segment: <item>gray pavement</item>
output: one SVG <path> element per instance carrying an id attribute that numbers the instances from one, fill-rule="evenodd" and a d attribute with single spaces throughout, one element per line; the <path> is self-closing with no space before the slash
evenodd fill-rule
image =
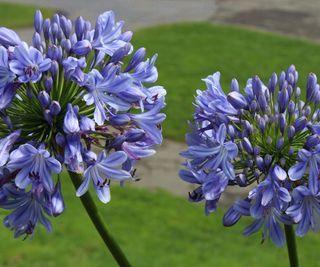
<path id="1" fill-rule="evenodd" d="M 80 15 L 94 22 L 96 16 L 105 10 L 114 10 L 118 19 L 125 20 L 126 29 L 135 29 L 160 24 L 184 21 L 207 21 L 223 23 L 237 24 L 296 36 L 318 41 L 320 37 L 320 2 L 316 0 L 307 0 L 303 1 L 293 0 L 201 0 L 195 1 L 189 0 L 74 0 L 15 0 L 15 2 L 28 3 L 45 6 L 49 6 L 65 12 L 73 19 Z M 177 174 L 183 160 L 177 153 L 187 148 L 184 144 L 174 142 L 166 139 L 163 145 L 159 147 L 156 155 L 139 162 L 137 174 L 141 181 L 134 183 L 134 186 L 151 188 L 161 188 L 182 196 L 187 196 L 187 191 L 193 190 L 191 186 L 181 181 Z M 232 188 L 224 194 L 222 204 L 227 205 L 240 195 L 244 195 L 242 190 Z M 20 35 L 27 40 L 31 39 L 32 30 L 28 29 L 19 30 Z"/>

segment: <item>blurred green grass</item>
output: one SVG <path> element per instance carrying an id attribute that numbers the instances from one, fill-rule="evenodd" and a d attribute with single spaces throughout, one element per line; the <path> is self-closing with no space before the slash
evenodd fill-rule
<path id="1" fill-rule="evenodd" d="M 136 47 L 145 46 L 150 57 L 154 52 L 159 54 L 156 65 L 159 71 L 159 83 L 167 88 L 166 109 L 167 118 L 163 126 L 165 137 L 180 141 L 184 141 L 184 136 L 189 130 L 186 120 L 191 119 L 194 111 L 193 100 L 196 89 L 205 89 L 205 84 L 200 80 L 217 71 L 221 71 L 221 82 L 225 92 L 229 91 L 231 79 L 237 78 L 241 86 L 245 86 L 247 79 L 257 74 L 267 83 L 272 72 L 280 73 L 281 70 L 286 70 L 292 63 L 298 68 L 300 80 L 299 84 L 304 92 L 307 74 L 311 71 L 320 74 L 320 45 L 297 39 L 284 37 L 275 34 L 255 31 L 233 26 L 215 25 L 207 23 L 183 23 L 143 29 L 135 32 L 133 42 Z"/>
<path id="2" fill-rule="evenodd" d="M 260 245 L 261 235 L 257 234 L 248 238 L 241 235 L 241 231 L 251 221 L 246 218 L 242 219 L 237 225 L 231 228 L 224 228 L 221 223 L 223 211 L 208 217 L 204 216 L 203 206 L 188 203 L 186 199 L 172 195 L 163 191 L 153 191 L 135 188 L 131 185 L 122 187 L 112 185 L 112 201 L 106 205 L 97 203 L 102 215 L 109 226 L 109 228 L 121 245 L 134 266 L 145 267 L 160 267 L 167 266 L 182 267 L 197 266 L 205 267 L 220 266 L 237 267 L 241 266 L 262 267 L 288 266 L 286 248 L 277 248 L 269 240 Z M 0 235 L 0 266 L 20 267 L 24 266 L 41 267 L 65 266 L 92 267 L 108 266 L 113 267 L 117 266 L 103 245 L 87 216 L 78 199 L 74 195 L 74 190 L 68 176 L 64 173 L 62 180 L 66 206 L 66 210 L 64 214 L 53 220 L 53 233 L 49 235 L 45 231 L 42 226 L 37 229 L 33 240 L 15 240 L 8 229 L 1 228 Z M 298 239 L 298 244 L 301 261 L 301 266 L 320 266 L 317 249 L 320 245 L 320 238 L 314 234 L 308 234 L 304 239 Z"/>
<path id="3" fill-rule="evenodd" d="M 35 5 L 20 4 L 9 2 L 0 2 L 0 26 L 3 27 L 13 28 L 26 27 L 32 27 L 33 23 L 34 13 L 36 9 L 41 9 L 44 18 L 50 17 L 54 14 L 55 10 L 51 8 L 35 6 Z"/>

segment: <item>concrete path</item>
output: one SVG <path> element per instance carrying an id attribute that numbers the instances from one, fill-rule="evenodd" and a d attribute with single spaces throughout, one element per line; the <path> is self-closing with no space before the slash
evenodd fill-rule
<path id="1" fill-rule="evenodd" d="M 28 3 L 53 7 L 68 13 L 73 19 L 80 15 L 94 22 L 96 16 L 105 10 L 114 10 L 118 19 L 125 20 L 126 29 L 134 29 L 159 24 L 186 21 L 208 21 L 222 23 L 238 24 L 282 33 L 315 40 L 320 40 L 320 3 L 316 0 L 307 0 L 303 1 L 293 0 L 210 0 L 119 0 L 40 0 L 15 0 L 15 2 Z M 192 187 L 181 181 L 177 174 L 183 159 L 177 154 L 187 148 L 184 144 L 173 142 L 165 139 L 163 146 L 159 147 L 156 155 L 139 163 L 137 174 L 141 179 L 134 186 L 152 188 L 161 188 L 185 197 Z M 224 194 L 222 205 L 229 205 L 240 193 L 239 189 L 232 188 Z M 31 39 L 32 30 L 28 29 L 19 30 L 20 35 L 27 40 Z"/>

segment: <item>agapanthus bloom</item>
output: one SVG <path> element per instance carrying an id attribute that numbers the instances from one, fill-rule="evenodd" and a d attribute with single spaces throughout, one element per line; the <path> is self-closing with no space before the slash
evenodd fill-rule
<path id="1" fill-rule="evenodd" d="M 230 93 L 224 93 L 220 84 L 220 72 L 215 73 L 204 79 L 208 89 L 204 91 L 198 90 L 195 101 L 196 105 L 192 127 L 192 133 L 188 134 L 186 139 L 189 147 L 187 151 L 181 153 L 186 159 L 185 169 L 180 171 L 180 176 L 184 181 L 199 185 L 190 195 L 190 201 L 206 201 L 205 210 L 207 214 L 215 211 L 221 195 L 228 186 L 250 187 L 250 192 L 245 199 L 236 201 L 225 214 L 223 221 L 225 226 L 232 226 L 243 216 L 251 216 L 255 221 L 244 230 L 244 235 L 249 235 L 263 228 L 263 239 L 270 238 L 276 245 L 281 246 L 285 243 L 283 225 L 297 224 L 296 234 L 303 237 L 310 229 L 314 231 L 319 230 L 320 224 L 320 203 L 319 178 L 320 156 L 320 88 L 315 74 L 309 74 L 306 84 L 306 100 L 301 100 L 301 90 L 297 85 L 298 73 L 293 65 L 285 72 L 281 72 L 279 76 L 273 72 L 266 86 L 257 76 L 249 78 L 242 92 L 236 79 L 232 80 Z"/>
<path id="2" fill-rule="evenodd" d="M 64 211 L 64 202 L 61 190 L 62 179 L 55 177 L 62 171 L 63 165 L 71 172 L 82 174 L 83 182 L 76 193 L 79 197 L 85 194 L 91 181 L 100 200 L 105 203 L 110 201 L 110 182 L 122 182 L 136 179 L 133 177 L 135 161 L 156 153 L 152 148 L 162 142 L 161 124 L 166 116 L 160 111 L 165 105 L 164 99 L 166 92 L 163 87 L 149 85 L 156 81 L 158 74 L 155 65 L 156 55 L 149 59 L 145 59 L 145 48 L 140 48 L 135 53 L 131 42 L 132 32 L 122 32 L 123 22 L 116 22 L 113 11 L 108 11 L 100 15 L 97 19 L 95 27 L 91 29 L 91 23 L 79 16 L 74 23 L 62 15 L 56 14 L 51 19 L 43 19 L 41 12 L 36 10 L 34 20 L 35 29 L 32 46 L 28 45 L 12 30 L 0 27 L 0 207 L 13 211 L 4 220 L 4 225 L 15 231 L 15 236 L 31 235 L 39 222 L 51 231 L 49 216 L 59 216 Z"/>

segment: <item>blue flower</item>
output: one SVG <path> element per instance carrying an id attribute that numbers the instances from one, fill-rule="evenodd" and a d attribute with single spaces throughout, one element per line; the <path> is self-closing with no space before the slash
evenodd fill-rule
<path id="1" fill-rule="evenodd" d="M 0 44 L 5 47 L 14 46 L 20 45 L 21 44 L 21 40 L 17 33 L 10 29 L 4 27 L 0 27 Z"/>
<path id="2" fill-rule="evenodd" d="M 18 171 L 18 172 L 15 178 L 15 182 L 18 187 L 22 189 L 26 189 L 32 182 L 32 180 L 36 180 L 38 179 L 43 183 L 44 187 L 47 191 L 51 192 L 53 189 L 52 173 L 56 174 L 61 172 L 61 164 L 55 158 L 51 157 L 49 153 L 42 145 L 37 149 L 30 144 L 26 144 L 19 147 L 19 148 L 10 153 L 10 158 L 7 167 L 11 172 Z"/>
<path id="3" fill-rule="evenodd" d="M 9 210 L 13 210 L 9 215 L 4 218 L 4 225 L 9 228 L 14 230 L 14 235 L 16 238 L 26 234 L 25 238 L 29 235 L 33 236 L 35 230 L 38 222 L 45 226 L 48 232 L 51 232 L 52 228 L 51 223 L 45 215 L 51 216 L 51 211 L 48 206 L 47 199 L 50 199 L 50 194 L 44 190 L 42 184 L 35 181 L 32 185 L 32 190 L 27 192 L 27 191 L 17 188 L 14 184 L 10 183 L 4 185 L 1 189 L 2 193 L 1 194 L 5 196 L 0 202 L 0 207 Z"/>
<path id="4" fill-rule="evenodd" d="M 84 175 L 84 181 L 78 189 L 76 195 L 81 196 L 87 192 L 89 186 L 90 180 L 92 180 L 96 192 L 100 200 L 104 203 L 110 202 L 110 191 L 109 186 L 110 180 L 121 182 L 132 178 L 130 173 L 120 168 L 123 163 L 127 160 L 127 156 L 124 152 L 118 151 L 106 156 L 104 152 L 100 153 L 98 159 L 94 159 L 95 161 L 85 170 Z"/>
<path id="5" fill-rule="evenodd" d="M 21 131 L 17 130 L 2 139 L 0 139 L 0 167 L 4 166 L 6 164 L 9 157 L 9 153 L 13 145 L 20 135 Z"/>
<path id="6" fill-rule="evenodd" d="M 228 178 L 219 168 L 215 171 L 211 172 L 208 174 L 203 171 L 193 171 L 181 170 L 179 174 L 182 179 L 190 183 L 199 184 L 199 187 L 189 194 L 189 200 L 197 202 L 205 199 L 206 203 L 205 208 L 205 212 L 207 215 L 212 212 L 216 211 L 217 204 L 219 200 L 221 195 L 224 191 L 228 184 Z"/>
<path id="7" fill-rule="evenodd" d="M 51 64 L 51 60 L 47 58 L 44 59 L 40 51 L 32 47 L 28 48 L 25 43 L 18 46 L 14 49 L 14 59 L 9 62 L 10 69 L 13 73 L 17 75 L 19 81 L 25 83 L 30 81 L 35 83 L 41 79 L 42 73 L 50 68 Z"/>
<path id="8" fill-rule="evenodd" d="M 307 233 L 310 228 L 315 232 L 320 230 L 320 222 L 319 218 L 320 214 L 320 196 L 319 192 L 313 194 L 310 189 L 303 185 L 296 187 L 293 191 L 292 195 L 293 199 L 293 204 L 286 210 L 286 214 L 293 218 L 294 222 L 298 225 L 296 229 L 296 234 L 299 236 L 303 236 Z"/>
<path id="9" fill-rule="evenodd" d="M 235 176 L 232 164 L 230 162 L 237 156 L 238 152 L 238 147 L 234 143 L 229 141 L 225 143 L 226 135 L 226 126 L 223 124 L 221 124 L 217 132 L 216 132 L 214 141 L 199 145 L 194 145 L 190 146 L 187 152 L 183 155 L 189 158 L 193 159 L 197 159 L 197 161 L 202 162 L 203 166 L 211 170 L 221 169 L 229 179 L 234 179 Z"/>
<path id="10" fill-rule="evenodd" d="M 290 168 L 288 172 L 289 176 L 292 181 L 296 181 L 301 179 L 306 173 L 307 167 L 309 167 L 309 188 L 313 194 L 317 193 L 319 189 L 319 183 L 318 179 L 319 169 L 318 165 L 320 162 L 320 145 L 317 145 L 315 151 L 311 152 L 305 149 L 300 149 L 298 153 L 298 156 L 300 161 Z"/>
<path id="11" fill-rule="evenodd" d="M 16 77 L 14 73 L 13 73 L 9 70 L 8 57 L 8 52 L 4 47 L 0 47 L 0 93 L 2 93 L 3 88 L 9 83 L 13 81 L 15 78 Z"/>
<path id="12" fill-rule="evenodd" d="M 164 98 L 162 98 L 158 100 L 158 101 L 151 110 L 147 111 L 143 113 L 130 115 L 131 118 L 134 123 L 146 132 L 146 134 L 150 139 L 154 141 L 154 144 L 161 144 L 162 142 L 162 135 L 161 128 L 159 128 L 159 125 L 165 120 L 166 116 L 165 114 L 161 113 L 159 113 L 160 111 L 164 106 Z"/>
<path id="13" fill-rule="evenodd" d="M 130 104 L 124 103 L 120 100 L 116 100 L 116 95 L 126 90 L 130 86 L 132 82 L 128 76 L 120 75 L 116 74 L 117 68 L 113 67 L 107 74 L 104 78 L 97 70 L 93 70 L 87 75 L 86 82 L 86 88 L 88 88 L 88 93 L 84 95 L 83 99 L 85 100 L 87 105 L 95 104 L 94 119 L 98 125 L 102 125 L 107 118 L 106 112 L 111 107 L 118 111 L 128 110 L 131 106 Z M 119 106 L 119 101 L 121 103 Z"/>
<path id="14" fill-rule="evenodd" d="M 127 43 L 119 38 L 121 38 L 121 32 L 124 22 L 115 22 L 115 17 L 113 11 L 108 11 L 98 16 L 95 27 L 92 45 L 95 49 L 100 50 L 107 54 L 107 55 L 112 56 L 115 51 L 124 46 Z"/>

